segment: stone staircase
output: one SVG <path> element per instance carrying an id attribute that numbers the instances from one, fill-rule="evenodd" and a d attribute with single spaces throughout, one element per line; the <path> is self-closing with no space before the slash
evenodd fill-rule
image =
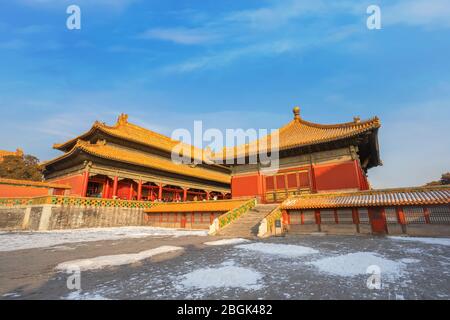
<path id="1" fill-rule="evenodd" d="M 275 204 L 260 204 L 257 205 L 239 218 L 223 228 L 218 231 L 217 236 L 238 237 L 242 237 L 247 238 L 256 237 L 258 233 L 259 224 L 263 218 L 279 205 Z"/>

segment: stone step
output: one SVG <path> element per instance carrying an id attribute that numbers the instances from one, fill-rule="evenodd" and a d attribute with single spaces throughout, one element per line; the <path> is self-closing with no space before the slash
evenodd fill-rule
<path id="1" fill-rule="evenodd" d="M 265 216 L 275 209 L 278 205 L 257 205 L 239 218 L 231 223 L 227 226 L 218 232 L 217 235 L 240 237 L 249 238 L 253 238 L 257 236 L 258 231 L 260 222 L 264 219 Z"/>

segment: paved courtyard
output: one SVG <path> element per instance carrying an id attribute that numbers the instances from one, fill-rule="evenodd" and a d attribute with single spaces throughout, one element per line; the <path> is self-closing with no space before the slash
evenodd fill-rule
<path id="1" fill-rule="evenodd" d="M 7 299 L 450 299 L 450 239 L 311 235 L 257 240 L 209 237 L 203 231 L 195 232 L 171 231 L 143 227 L 137 228 L 120 228 L 36 233 L 0 233 L 0 299 Z M 75 275 L 73 267 L 80 269 L 80 289 L 69 290 L 67 286 L 68 277 Z M 368 278 L 376 279 L 368 284 L 376 289 L 369 289 L 367 283 Z"/>

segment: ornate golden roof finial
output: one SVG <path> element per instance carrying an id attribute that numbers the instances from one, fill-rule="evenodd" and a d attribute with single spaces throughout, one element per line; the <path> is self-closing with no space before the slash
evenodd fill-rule
<path id="1" fill-rule="evenodd" d="M 128 114 L 122 113 L 119 116 L 117 121 L 117 125 L 124 125 L 128 123 Z"/>
<path id="2" fill-rule="evenodd" d="M 359 116 L 355 116 L 354 118 L 353 116 L 353 121 L 356 123 L 360 123 L 361 121 L 360 117 Z"/>
<path id="3" fill-rule="evenodd" d="M 299 106 L 295 106 L 293 109 L 294 116 L 294 120 L 299 120 L 300 118 L 300 108 Z"/>

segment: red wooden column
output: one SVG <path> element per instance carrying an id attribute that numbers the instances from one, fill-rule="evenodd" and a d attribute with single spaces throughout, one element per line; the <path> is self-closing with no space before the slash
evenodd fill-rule
<path id="1" fill-rule="evenodd" d="M 337 214 L 337 209 L 334 209 L 334 215 L 335 223 L 338 224 L 339 224 L 338 213 Z"/>
<path id="2" fill-rule="evenodd" d="M 86 169 L 83 174 L 83 181 L 81 197 L 86 197 L 88 185 L 89 177 L 89 171 Z"/>
<path id="3" fill-rule="evenodd" d="M 358 208 L 352 208 L 352 214 L 353 222 L 354 224 L 358 224 L 360 223 L 359 219 Z"/>
<path id="4" fill-rule="evenodd" d="M 287 211 L 288 210 L 282 210 L 282 223 L 287 225 L 291 223 L 288 222 L 290 222 L 289 219 L 289 215 Z"/>
<path id="5" fill-rule="evenodd" d="M 162 189 L 162 183 L 159 184 L 158 196 L 158 200 L 161 201 L 162 199 L 163 190 Z"/>
<path id="6" fill-rule="evenodd" d="M 210 193 L 208 191 L 204 191 L 206 192 L 206 200 L 210 200 Z"/>
<path id="7" fill-rule="evenodd" d="M 423 208 L 425 218 L 426 224 L 430 224 L 430 216 L 429 209 L 430 208 L 427 207 Z"/>
<path id="8" fill-rule="evenodd" d="M 109 194 L 110 188 L 109 178 L 106 178 L 106 181 L 104 185 L 104 191 L 102 197 L 103 198 L 109 198 Z"/>
<path id="9" fill-rule="evenodd" d="M 187 188 L 186 188 L 184 189 L 183 190 L 183 202 L 187 201 Z"/>
<path id="10" fill-rule="evenodd" d="M 142 180 L 139 180 L 137 194 L 137 200 L 140 201 L 142 197 Z"/>
<path id="11" fill-rule="evenodd" d="M 310 187 L 312 192 L 315 193 L 317 192 L 317 188 L 315 172 L 314 167 L 311 163 L 310 168 Z"/>
<path id="12" fill-rule="evenodd" d="M 397 207 L 396 210 L 398 221 L 401 226 L 403 234 L 407 232 L 406 225 L 406 220 L 405 215 L 403 209 L 403 207 Z"/>
<path id="13" fill-rule="evenodd" d="M 112 198 L 116 198 L 117 197 L 118 183 L 118 176 L 115 176 L 114 178 L 113 185 L 113 189 Z"/>
<path id="14" fill-rule="evenodd" d="M 133 185 L 133 181 L 131 181 L 130 184 L 129 191 L 128 200 L 132 200 L 133 198 L 134 189 Z"/>

